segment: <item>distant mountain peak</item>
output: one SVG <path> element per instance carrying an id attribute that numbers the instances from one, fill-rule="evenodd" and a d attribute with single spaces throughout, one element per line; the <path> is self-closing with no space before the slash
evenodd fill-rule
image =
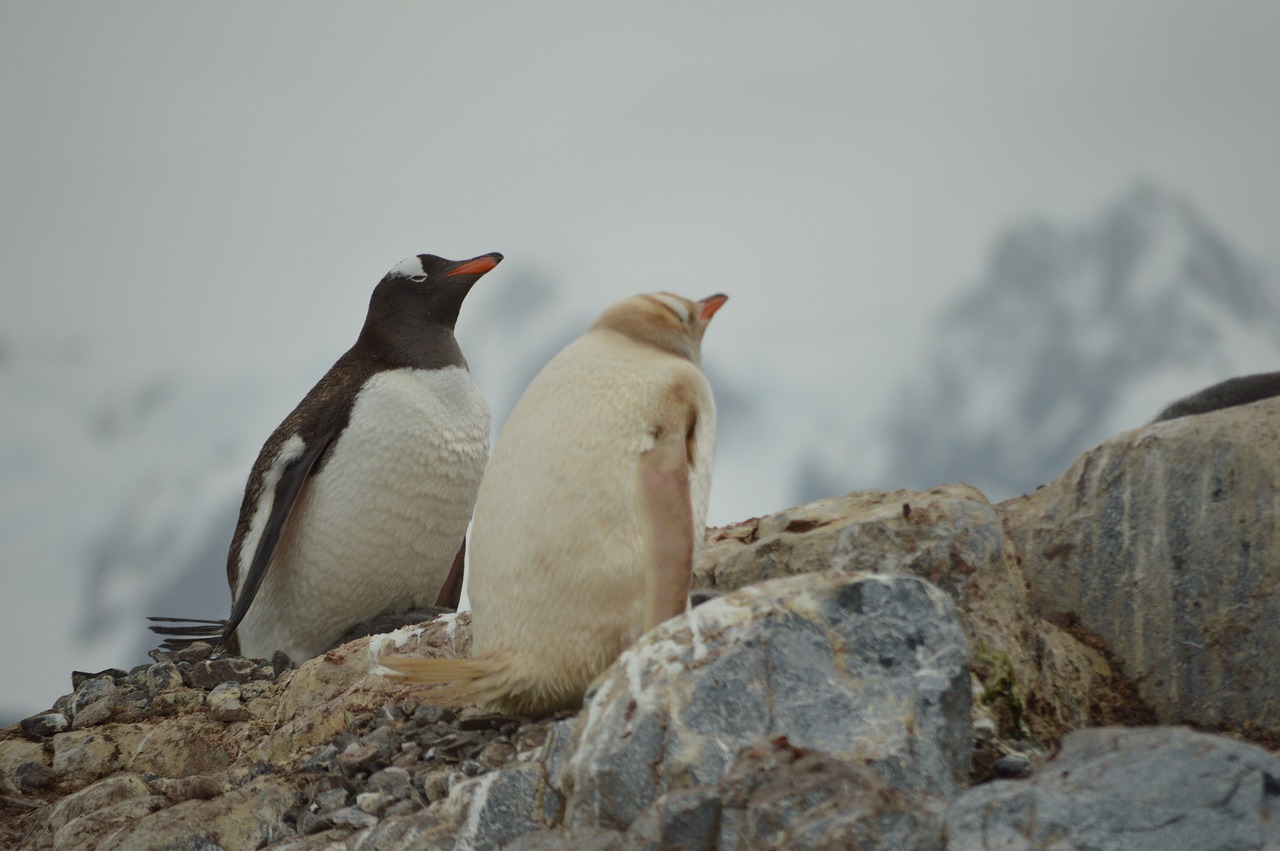
<path id="1" fill-rule="evenodd" d="M 1140 180 L 1089 222 L 1062 226 L 1041 217 L 1015 226 L 998 239 L 982 276 L 941 318 L 917 381 L 907 386 L 890 418 L 891 473 L 900 486 L 921 487 L 957 480 L 969 481 L 999 499 L 1029 490 L 1059 473 L 1082 451 L 1119 429 L 1138 426 L 1173 397 L 1237 373 L 1273 370 L 1280 361 L 1280 309 L 1270 297 L 1265 276 L 1209 224 L 1183 195 Z"/>

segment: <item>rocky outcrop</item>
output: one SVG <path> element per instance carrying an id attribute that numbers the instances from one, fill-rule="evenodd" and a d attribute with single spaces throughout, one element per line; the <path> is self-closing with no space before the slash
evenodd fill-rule
<path id="1" fill-rule="evenodd" d="M 1120 435 L 1083 455 L 1062 477 L 1031 494 L 999 507 L 1029 586 L 1034 613 L 1059 623 L 1076 625 L 1099 637 L 1159 721 L 1238 731 L 1271 742 L 1280 738 L 1280 517 L 1280 400 L 1271 400 L 1208 414 L 1171 420 Z"/>
<path id="2" fill-rule="evenodd" d="M 1261 746 L 1179 728 L 1099 729 L 1101 725 L 1180 721 L 1273 743 L 1279 714 L 1276 487 L 1278 400 L 1167 422 L 1119 436 L 1087 454 L 1060 479 L 1028 496 L 993 506 L 974 488 L 953 484 L 923 492 L 855 493 L 711 532 L 695 575 L 712 600 L 650 631 L 596 680 L 579 714 L 543 720 L 441 710 L 379 675 L 375 659 L 389 642 L 411 653 L 466 655 L 470 638 L 466 614 L 348 644 L 292 670 L 255 660 L 216 658 L 199 646 L 134 670 L 76 676 L 73 693 L 0 735 L 0 846 L 39 849 L 191 847 L 308 849 L 888 847 L 918 849 L 1021 847 L 1260 848 L 1280 845 L 1280 759 Z"/>

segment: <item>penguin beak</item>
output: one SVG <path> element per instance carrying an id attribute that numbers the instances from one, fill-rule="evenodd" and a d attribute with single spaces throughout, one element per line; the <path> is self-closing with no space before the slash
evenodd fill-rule
<path id="1" fill-rule="evenodd" d="M 455 267 L 447 272 L 444 276 L 471 275 L 480 276 L 494 269 L 503 258 L 502 254 L 495 252 L 465 261 L 460 261 Z"/>
<path id="2" fill-rule="evenodd" d="M 700 307 L 699 318 L 702 322 L 708 322 L 715 314 L 728 300 L 728 296 L 723 294 L 718 293 L 702 299 L 696 302 Z"/>

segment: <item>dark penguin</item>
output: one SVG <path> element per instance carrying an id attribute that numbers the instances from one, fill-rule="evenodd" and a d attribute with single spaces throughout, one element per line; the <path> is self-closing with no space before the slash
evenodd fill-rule
<path id="1" fill-rule="evenodd" d="M 1186 416 L 1206 413 L 1229 407 L 1247 404 L 1280 395 L 1280 372 L 1271 372 L 1232 378 L 1206 388 L 1172 403 L 1162 410 L 1152 422 L 1160 422 Z"/>
<path id="2" fill-rule="evenodd" d="M 388 272 L 374 290 L 360 336 L 266 441 L 250 474 L 226 566 L 233 604 L 226 622 L 152 618 L 171 625 L 151 628 L 170 637 L 170 648 L 201 639 L 217 642 L 228 652 L 264 659 L 281 650 L 297 661 L 323 653 L 352 626 L 383 614 L 421 608 L 456 593 L 460 551 L 488 454 L 490 423 L 489 407 L 472 380 L 453 331 L 461 305 L 472 286 L 503 259 L 500 253 L 457 262 L 426 254 L 411 257 Z"/>

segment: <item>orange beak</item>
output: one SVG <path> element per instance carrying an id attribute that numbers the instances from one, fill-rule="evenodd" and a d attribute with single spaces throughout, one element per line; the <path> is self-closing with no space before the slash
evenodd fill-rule
<path id="1" fill-rule="evenodd" d="M 448 272 L 445 276 L 452 276 L 468 274 L 477 275 L 482 275 L 492 270 L 503 259 L 503 255 L 495 252 L 465 261 Z"/>
<path id="2" fill-rule="evenodd" d="M 701 321 L 706 322 L 727 302 L 729 296 L 722 294 L 716 294 L 707 297 L 697 302 L 700 307 L 699 317 Z"/>

